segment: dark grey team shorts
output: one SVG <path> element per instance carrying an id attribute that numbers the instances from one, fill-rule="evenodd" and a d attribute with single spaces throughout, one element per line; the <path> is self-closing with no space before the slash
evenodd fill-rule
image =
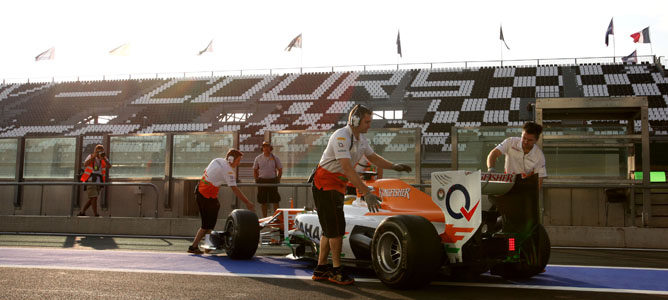
<path id="1" fill-rule="evenodd" d="M 219 212 L 220 204 L 217 198 L 207 198 L 200 194 L 198 190 L 195 191 L 196 197 L 196 201 L 199 209 L 201 220 L 201 228 L 213 230 L 217 222 L 218 212 Z"/>
<path id="2" fill-rule="evenodd" d="M 344 195 L 334 190 L 324 191 L 313 186 L 312 190 L 315 204 L 320 224 L 322 228 L 323 235 L 329 238 L 342 237 L 345 233 L 345 221 L 343 208 L 344 202 Z"/>

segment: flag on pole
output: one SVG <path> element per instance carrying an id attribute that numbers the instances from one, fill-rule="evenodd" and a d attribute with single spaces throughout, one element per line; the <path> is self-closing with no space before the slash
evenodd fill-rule
<path id="1" fill-rule="evenodd" d="M 212 44 L 213 40 L 211 40 L 207 47 L 204 49 L 200 51 L 199 51 L 198 55 L 202 55 L 203 54 L 206 52 L 213 52 Z"/>
<path id="2" fill-rule="evenodd" d="M 299 35 L 292 40 L 286 48 L 285 51 L 291 51 L 292 48 L 302 48 L 302 34 L 300 33 Z"/>
<path id="3" fill-rule="evenodd" d="M 120 46 L 115 48 L 110 51 L 109 50 L 109 54 L 119 56 L 128 56 L 130 53 L 130 45 L 129 43 L 125 43 Z"/>
<path id="4" fill-rule="evenodd" d="M 500 26 L 500 40 L 503 41 L 507 49 L 509 50 L 509 48 L 504 38 L 503 32 L 502 30 L 502 26 Z"/>
<path id="5" fill-rule="evenodd" d="M 649 31 L 649 27 L 646 27 L 646 28 L 639 32 L 634 33 L 630 35 L 633 39 L 634 43 L 651 43 Z"/>
<path id="6" fill-rule="evenodd" d="M 396 43 L 397 45 L 397 52 L 400 56 L 401 58 L 402 56 L 401 43 L 400 39 L 400 35 L 399 31 L 398 31 Z"/>
<path id="7" fill-rule="evenodd" d="M 634 50 L 632 53 L 627 56 L 622 57 L 622 61 L 625 63 L 637 63 L 637 50 Z"/>
<path id="8" fill-rule="evenodd" d="M 39 54 L 35 57 L 35 61 L 46 60 L 53 60 L 55 57 L 55 47 L 53 47 Z"/>
<path id="9" fill-rule="evenodd" d="M 611 21 L 606 31 L 605 42 L 606 46 L 610 45 L 609 44 L 609 35 L 614 35 L 613 23 L 613 19 L 611 17 Z"/>

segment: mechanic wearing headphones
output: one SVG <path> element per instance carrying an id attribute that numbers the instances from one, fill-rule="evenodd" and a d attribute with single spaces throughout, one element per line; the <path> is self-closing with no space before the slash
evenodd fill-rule
<path id="1" fill-rule="evenodd" d="M 496 172 L 494 167 L 498 157 L 502 155 L 506 155 L 505 160 L 505 173 L 512 174 L 522 174 L 523 177 L 527 177 L 537 173 L 539 177 L 539 189 L 542 184 L 543 178 L 547 176 L 545 165 L 545 158 L 542 150 L 535 145 L 539 138 L 542 131 L 542 126 L 533 122 L 526 122 L 523 127 L 523 131 L 521 137 L 510 137 L 506 139 L 489 153 L 487 161 L 488 172 Z"/>
<path id="2" fill-rule="evenodd" d="M 226 183 L 232 190 L 238 198 L 245 202 L 248 210 L 254 210 L 254 206 L 236 185 L 236 174 L 235 169 L 240 163 L 243 154 L 239 150 L 231 149 L 227 152 L 225 159 L 221 158 L 213 159 L 207 167 L 195 190 L 196 199 L 199 209 L 202 225 L 197 232 L 192 244 L 186 252 L 196 254 L 203 254 L 199 248 L 199 244 L 202 238 L 213 230 L 216 225 L 220 204 L 217 198 L 220 185 Z"/>
<path id="3" fill-rule="evenodd" d="M 342 237 L 345 232 L 345 221 L 343 209 L 344 197 L 346 186 L 349 181 L 353 184 L 364 198 L 371 213 L 377 213 L 380 207 L 379 197 L 372 193 L 355 172 L 354 167 L 364 154 L 369 161 L 379 168 L 410 172 L 412 167 L 404 164 L 394 164 L 373 152 L 365 135 L 371 125 L 372 111 L 362 105 L 356 105 L 348 115 L 348 125 L 335 131 L 330 138 L 313 177 L 313 184 L 312 188 L 314 200 L 323 234 L 320 238 L 320 250 L 318 260 L 318 264 L 313 273 L 312 280 L 327 280 L 339 284 L 350 284 L 354 282 L 353 278 L 343 272 L 340 261 L 342 242 Z M 331 250 L 333 266 L 326 264 Z"/>

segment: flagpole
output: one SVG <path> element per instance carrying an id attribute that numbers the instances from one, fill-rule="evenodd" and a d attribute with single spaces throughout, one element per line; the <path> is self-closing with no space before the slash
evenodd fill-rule
<path id="1" fill-rule="evenodd" d="M 613 36 L 613 63 L 616 63 L 616 41 L 614 33 Z"/>
<path id="2" fill-rule="evenodd" d="M 651 55 L 654 55 L 653 52 L 652 44 L 651 39 L 650 37 L 650 45 Z M 649 34 L 649 26 L 648 28 L 648 36 L 652 36 L 650 35 Z"/>
<path id="3" fill-rule="evenodd" d="M 653 53 L 652 42 L 650 42 L 650 47 L 651 55 L 655 55 Z"/>
<path id="4" fill-rule="evenodd" d="M 503 45 L 500 45 L 501 60 L 500 64 L 501 62 L 501 68 L 503 65 Z"/>

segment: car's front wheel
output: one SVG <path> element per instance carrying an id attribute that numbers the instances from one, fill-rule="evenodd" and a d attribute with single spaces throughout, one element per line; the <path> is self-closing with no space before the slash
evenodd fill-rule
<path id="1" fill-rule="evenodd" d="M 260 228 L 257 215 L 252 211 L 241 209 L 236 209 L 230 213 L 225 224 L 225 249 L 227 256 L 233 259 L 248 259 L 252 258 L 258 248 Z"/>
<path id="2" fill-rule="evenodd" d="M 391 288 L 414 288 L 428 284 L 442 265 L 443 251 L 440 239 L 433 225 L 426 219 L 420 216 L 408 215 L 398 215 L 386 218 L 375 231 L 371 246 L 372 253 L 371 258 L 374 271 L 382 282 Z"/>

